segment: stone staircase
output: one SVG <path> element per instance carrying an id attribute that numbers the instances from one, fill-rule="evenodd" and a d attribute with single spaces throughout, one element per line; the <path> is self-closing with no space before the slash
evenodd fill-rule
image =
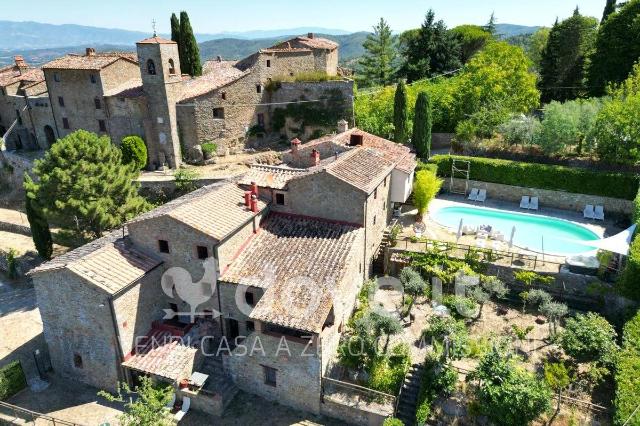
<path id="1" fill-rule="evenodd" d="M 374 275 L 380 276 L 384 274 L 384 256 L 385 248 L 390 245 L 389 230 L 385 230 L 382 241 L 378 248 L 372 264 L 372 271 Z"/>
<path id="2" fill-rule="evenodd" d="M 200 370 L 210 376 L 203 388 L 207 391 L 221 395 L 223 402 L 225 406 L 231 401 L 238 391 L 230 376 L 225 372 L 221 356 L 209 356 L 205 358 Z"/>
<path id="3" fill-rule="evenodd" d="M 400 419 L 404 424 L 406 426 L 414 426 L 416 423 L 415 419 L 418 401 L 418 396 L 424 368 L 424 364 L 413 364 L 410 368 L 405 378 L 401 391 L 397 407 L 396 418 Z"/>

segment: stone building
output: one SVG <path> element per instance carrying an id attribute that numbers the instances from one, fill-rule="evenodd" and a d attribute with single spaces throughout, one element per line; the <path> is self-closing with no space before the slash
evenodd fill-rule
<path id="1" fill-rule="evenodd" d="M 113 389 L 119 379 L 134 383 L 141 374 L 174 384 L 198 371 L 210 375 L 204 393 L 189 393 L 197 407 L 219 414 L 233 395 L 229 390 L 238 388 L 313 413 L 323 413 L 322 380 L 336 352 L 344 325 L 352 314 L 361 285 L 370 275 L 371 265 L 389 221 L 393 203 L 407 201 L 416 162 L 408 148 L 340 123 L 340 132 L 303 144 L 294 139 L 280 166 L 255 165 L 241 178 L 204 187 L 133 219 L 122 229 L 44 264 L 30 272 L 36 291 L 54 371 L 100 388 Z M 210 351 L 214 342 L 227 342 L 227 351 Z"/>
<path id="2" fill-rule="evenodd" d="M 325 132 L 340 118 L 352 116 L 353 81 L 338 76 L 338 45 L 332 41 L 307 34 L 259 51 L 240 61 L 225 61 L 220 58 L 203 63 L 203 76 L 193 78 L 181 73 L 177 43 L 155 36 L 136 43 L 136 53 L 100 52 L 88 47 L 84 55 L 70 54 L 43 65 L 42 70 L 29 69 L 20 58 L 14 66 L 0 70 L 0 85 L 2 89 L 0 104 L 0 124 L 6 131 L 19 115 L 18 124 L 10 133 L 10 149 L 31 148 L 47 148 L 57 139 L 79 129 L 107 135 L 118 145 L 126 135 L 141 136 L 147 144 L 149 168 L 176 167 L 184 160 L 202 162 L 202 143 L 215 143 L 219 154 L 235 153 L 273 138 L 296 136 L 306 140 Z M 29 108 L 25 108 L 26 96 L 33 99 Z M 38 117 L 26 117 L 30 110 Z"/>
<path id="3" fill-rule="evenodd" d="M 44 75 L 41 69 L 30 67 L 24 60 L 22 56 L 15 56 L 15 64 L 0 69 L 0 137 L 6 137 L 5 144 L 5 149 L 47 149 L 55 140 L 54 127 Z"/>

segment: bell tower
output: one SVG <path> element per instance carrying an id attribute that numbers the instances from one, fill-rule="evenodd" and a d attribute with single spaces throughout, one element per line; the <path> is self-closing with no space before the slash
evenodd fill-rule
<path id="1" fill-rule="evenodd" d="M 180 84 L 182 80 L 177 43 L 155 36 L 138 42 L 136 42 L 137 52 L 144 92 L 147 102 L 148 117 L 145 121 L 145 130 L 149 161 L 149 168 L 153 170 L 161 168 L 166 163 L 172 168 L 178 168 L 181 163 L 181 153 L 177 127 L 176 106 L 180 93 Z"/>

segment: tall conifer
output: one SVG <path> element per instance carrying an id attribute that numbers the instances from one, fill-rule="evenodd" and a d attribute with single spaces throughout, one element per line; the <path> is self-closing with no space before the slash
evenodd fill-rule
<path id="1" fill-rule="evenodd" d="M 181 55 L 180 53 L 182 71 L 192 76 L 202 76 L 202 68 L 200 58 L 199 48 L 193 32 L 187 12 L 183 11 L 180 14 L 180 37 Z M 184 65 L 182 62 L 184 59 Z"/>
<path id="2" fill-rule="evenodd" d="M 400 80 L 396 88 L 394 103 L 394 140 L 399 143 L 403 143 L 407 142 L 408 134 L 407 125 L 408 127 L 408 108 L 407 104 L 408 102 L 405 80 Z"/>

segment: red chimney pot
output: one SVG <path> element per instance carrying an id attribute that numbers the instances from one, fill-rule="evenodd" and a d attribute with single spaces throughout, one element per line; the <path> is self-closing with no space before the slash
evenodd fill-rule
<path id="1" fill-rule="evenodd" d="M 317 166 L 320 162 L 320 152 L 318 151 L 319 150 L 313 149 L 311 153 L 311 156 L 313 160 L 314 165 Z"/>
<path id="2" fill-rule="evenodd" d="M 256 195 L 252 195 L 251 198 L 251 210 L 253 213 L 257 213 L 258 211 L 258 207 L 257 205 L 258 203 Z"/>
<path id="3" fill-rule="evenodd" d="M 258 198 L 259 192 L 258 186 L 256 182 L 252 181 L 251 184 L 251 194 Z"/>
<path id="4" fill-rule="evenodd" d="M 244 194 L 244 198 L 245 206 L 248 208 L 252 207 L 251 206 L 251 201 L 252 191 L 245 191 Z"/>

